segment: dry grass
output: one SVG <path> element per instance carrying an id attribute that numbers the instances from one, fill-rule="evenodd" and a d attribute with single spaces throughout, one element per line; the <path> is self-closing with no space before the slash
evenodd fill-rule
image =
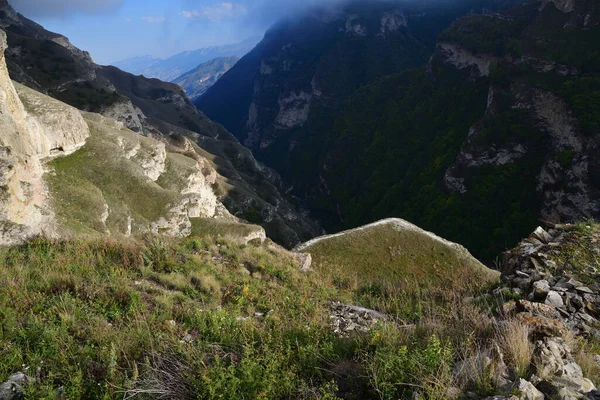
<path id="1" fill-rule="evenodd" d="M 497 329 L 496 340 L 505 357 L 508 364 L 519 376 L 525 376 L 530 368 L 533 355 L 533 345 L 529 340 L 529 329 L 526 325 L 519 321 L 514 319 L 509 319 L 500 323 Z"/>
<path id="2" fill-rule="evenodd" d="M 582 369 L 584 376 L 592 381 L 597 387 L 600 383 L 600 366 L 598 358 L 598 350 L 593 343 L 576 336 L 574 332 L 568 329 L 562 336 L 562 337 L 566 344 L 572 352 L 575 361 L 579 364 Z"/>
<path id="3" fill-rule="evenodd" d="M 135 380 L 136 384 L 134 388 L 122 391 L 124 400 L 142 398 L 150 398 L 158 400 L 176 399 L 183 400 L 196 398 L 195 393 L 195 389 L 188 379 L 193 372 L 175 356 L 169 355 L 162 355 L 154 353 L 147 359 L 146 371 L 140 378 Z"/>
<path id="4" fill-rule="evenodd" d="M 582 346 L 578 351 L 574 353 L 575 361 L 579 364 L 582 369 L 584 376 L 592 381 L 596 386 L 600 385 L 600 366 L 598 360 L 598 352 L 590 348 L 586 348 L 586 346 Z"/>

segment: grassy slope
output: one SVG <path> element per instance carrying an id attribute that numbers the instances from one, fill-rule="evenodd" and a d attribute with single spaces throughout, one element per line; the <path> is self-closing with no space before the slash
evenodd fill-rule
<path id="1" fill-rule="evenodd" d="M 355 287 L 367 282 L 376 283 L 382 286 L 409 286 L 417 282 L 422 286 L 443 287 L 461 286 L 475 282 L 492 281 L 498 278 L 499 274 L 487 268 L 469 254 L 467 250 L 456 244 L 434 240 L 424 231 L 398 228 L 391 222 L 380 225 L 367 227 L 366 229 L 349 231 L 339 236 L 334 235 L 301 250 L 313 256 L 314 267 L 318 269 L 319 273 L 341 282 L 345 282 Z M 474 278 L 471 282 L 463 282 L 465 275 Z"/>
<path id="2" fill-rule="evenodd" d="M 151 145 L 150 140 L 127 130 L 118 130 L 94 121 L 88 121 L 91 134 L 84 147 L 71 155 L 53 160 L 49 165 L 53 172 L 46 177 L 51 192 L 53 205 L 60 223 L 75 233 L 104 233 L 105 229 L 101 225 L 100 216 L 104 210 L 104 203 L 109 205 L 111 212 L 107 224 L 109 229 L 124 232 L 128 214 L 141 223 L 148 223 L 156 220 L 166 213 L 168 205 L 176 201 L 178 196 L 176 192 L 164 189 L 146 177 L 138 164 L 123 157 L 123 151 L 117 143 L 117 138 L 124 138 L 127 142 L 136 143 L 140 141 L 144 147 Z"/>
<path id="3" fill-rule="evenodd" d="M 197 236 L 181 240 L 149 239 L 140 244 L 128 241 L 73 241 L 55 242 L 39 239 L 17 248 L 0 249 L 0 281 L 7 296 L 0 296 L 0 380 L 23 367 L 38 380 L 25 388 L 28 400 L 53 396 L 60 386 L 68 398 L 118 398 L 141 391 L 157 396 L 160 390 L 168 398 L 272 398 L 357 399 L 410 397 L 412 386 L 397 383 L 420 384 L 427 398 L 443 398 L 445 388 L 452 384 L 450 370 L 454 359 L 460 358 L 466 343 L 479 333 L 480 322 L 475 309 L 461 300 L 475 288 L 448 284 L 443 288 L 417 284 L 374 290 L 380 279 L 369 275 L 373 264 L 357 261 L 353 266 L 365 276 L 357 287 L 346 287 L 328 273 L 300 273 L 297 260 L 289 253 L 272 245 L 243 246 L 224 238 L 209 237 L 195 224 Z M 389 314 L 391 319 L 368 334 L 343 338 L 336 336 L 329 326 L 328 303 L 333 300 L 370 306 Z M 374 255 L 384 253 L 396 240 L 381 240 L 382 253 L 370 248 Z M 397 328 L 396 324 L 416 323 L 415 329 Z M 255 317 L 256 312 L 269 313 L 265 318 Z M 439 323 L 430 325 L 433 317 Z"/>

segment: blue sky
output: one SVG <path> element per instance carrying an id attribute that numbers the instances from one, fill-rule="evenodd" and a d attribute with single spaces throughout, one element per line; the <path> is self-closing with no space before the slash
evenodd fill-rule
<path id="1" fill-rule="evenodd" d="M 106 64 L 130 57 L 148 54 L 159 57 L 167 57 L 178 52 L 207 46 L 233 43 L 261 34 L 278 19 L 311 4 L 323 3 L 325 0 L 9 0 L 10 4 L 19 12 L 42 25 L 47 29 L 67 36 L 74 45 L 91 53 L 97 63 Z"/>

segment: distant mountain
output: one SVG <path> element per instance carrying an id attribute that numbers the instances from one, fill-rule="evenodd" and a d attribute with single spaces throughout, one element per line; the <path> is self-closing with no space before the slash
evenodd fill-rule
<path id="1" fill-rule="evenodd" d="M 144 55 L 130 58 L 117 62 L 113 63 L 113 65 L 124 71 L 131 72 L 138 71 L 142 71 L 150 66 L 151 66 L 164 60 L 150 55 Z"/>
<path id="2" fill-rule="evenodd" d="M 158 59 L 151 56 L 146 56 L 136 57 L 113 63 L 113 65 L 123 70 L 131 73 L 135 75 L 143 75 L 148 78 L 156 78 L 166 81 L 172 81 L 184 74 L 196 68 L 201 64 L 217 58 L 226 57 L 241 57 L 253 49 L 256 44 L 263 38 L 259 37 L 252 37 L 241 42 L 233 44 L 220 46 L 215 46 L 189 51 L 179 53 L 167 59 Z"/>
<path id="3" fill-rule="evenodd" d="M 210 87 L 216 83 L 219 78 L 235 65 L 239 59 L 238 57 L 234 56 L 232 57 L 223 57 L 212 60 L 202 64 L 172 81 L 173 83 L 177 84 L 183 88 L 192 101 L 194 101 L 207 91 Z"/>

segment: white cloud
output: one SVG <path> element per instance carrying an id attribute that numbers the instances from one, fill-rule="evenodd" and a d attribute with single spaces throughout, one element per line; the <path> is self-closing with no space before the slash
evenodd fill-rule
<path id="1" fill-rule="evenodd" d="M 125 0 L 9 0 L 10 5 L 14 7 L 19 12 L 30 17 L 46 16 L 51 17 L 58 17 L 76 13 L 96 14 L 101 13 L 110 12 L 115 10 L 122 6 Z"/>
<path id="2" fill-rule="evenodd" d="M 131 18 L 126 18 L 125 17 L 124 22 L 129 23 L 130 23 L 132 22 Z"/>
<path id="3" fill-rule="evenodd" d="M 204 7 L 197 10 L 185 10 L 178 13 L 186 19 L 201 19 L 211 21 L 218 21 L 229 18 L 233 18 L 245 15 L 248 11 L 244 5 L 227 2 L 223 2 L 213 6 Z"/>
<path id="4" fill-rule="evenodd" d="M 162 23 L 166 21 L 165 17 L 156 17 L 148 16 L 144 16 L 140 18 L 149 23 Z"/>

